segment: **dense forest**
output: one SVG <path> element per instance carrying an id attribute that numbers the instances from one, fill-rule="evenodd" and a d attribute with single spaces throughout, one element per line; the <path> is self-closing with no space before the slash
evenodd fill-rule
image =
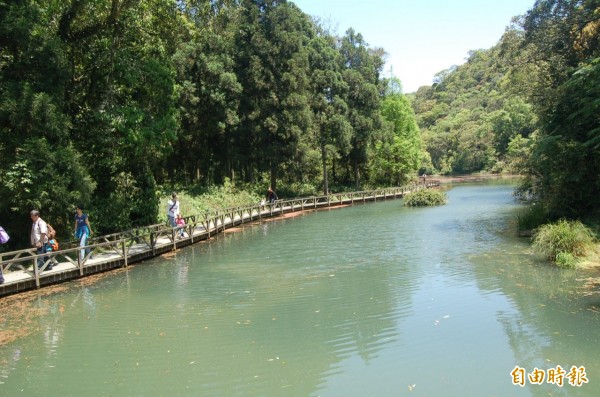
<path id="1" fill-rule="evenodd" d="M 562 218 L 598 220 L 600 211 L 600 1 L 537 0 L 526 15 L 515 18 L 497 44 L 492 49 L 472 51 L 465 64 L 440 72 L 431 87 L 422 87 L 411 97 L 430 162 L 426 163 L 431 172 L 449 173 L 496 172 L 518 173 L 526 177 L 520 189 L 521 195 L 544 207 L 548 220 Z"/>
<path id="2" fill-rule="evenodd" d="M 384 74 L 385 49 L 369 47 L 368 40 L 352 28 L 339 35 L 286 0 L 0 0 L 0 224 L 13 235 L 12 248 L 27 245 L 30 209 L 37 208 L 58 230 L 69 230 L 75 205 L 82 204 L 92 211 L 96 231 L 108 232 L 156 222 L 158 201 L 167 189 L 214 186 L 226 183 L 265 189 L 270 186 L 314 193 L 379 186 L 402 185 L 420 173 L 510 172 L 526 175 L 522 194 L 546 207 L 551 216 L 582 217 L 596 215 L 600 185 L 600 1 L 537 0 L 527 15 L 516 17 L 494 48 L 473 51 L 465 64 L 440 72 L 431 87 L 421 87 L 415 94 L 403 95 L 398 79 Z"/>

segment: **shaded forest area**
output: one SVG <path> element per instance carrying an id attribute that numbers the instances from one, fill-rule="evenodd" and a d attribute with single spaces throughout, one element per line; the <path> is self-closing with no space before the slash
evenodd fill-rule
<path id="1" fill-rule="evenodd" d="M 7 249 L 27 246 L 30 210 L 36 207 L 57 230 L 70 231 L 74 207 L 80 203 L 90 210 L 96 231 L 104 233 L 156 222 L 160 198 L 172 188 L 197 189 L 224 184 L 262 192 L 270 185 L 293 192 L 321 192 L 403 184 L 421 173 L 511 172 L 527 176 L 520 192 L 546 207 L 553 217 L 597 216 L 599 187 L 600 47 L 600 1 L 536 1 L 526 15 L 515 18 L 494 48 L 473 51 L 465 64 L 440 72 L 431 87 L 421 87 L 415 94 L 403 95 L 398 79 L 384 77 L 385 49 L 371 48 L 363 36 L 351 28 L 340 36 L 286 0 L 0 0 L 0 223 L 14 237 Z"/>

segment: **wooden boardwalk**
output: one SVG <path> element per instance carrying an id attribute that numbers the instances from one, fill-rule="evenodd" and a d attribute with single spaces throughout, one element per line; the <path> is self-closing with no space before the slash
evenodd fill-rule
<path id="1" fill-rule="evenodd" d="M 0 253 L 0 266 L 3 272 L 5 281 L 0 287 L 0 297 L 66 281 L 118 268 L 172 251 L 178 248 L 208 239 L 226 229 L 265 218 L 277 217 L 292 212 L 400 198 L 412 191 L 439 186 L 438 181 L 428 181 L 401 187 L 358 192 L 340 193 L 323 196 L 282 200 L 263 206 L 237 207 L 205 214 L 185 217 L 184 237 L 179 238 L 179 233 L 182 228 L 172 228 L 163 224 L 152 225 L 123 232 L 94 238 L 89 241 L 91 253 L 80 259 L 81 248 L 77 247 L 37 256 L 34 248 L 12 252 Z M 39 257 L 46 258 L 44 265 L 38 270 L 35 264 Z M 48 269 L 52 263 L 52 270 Z"/>

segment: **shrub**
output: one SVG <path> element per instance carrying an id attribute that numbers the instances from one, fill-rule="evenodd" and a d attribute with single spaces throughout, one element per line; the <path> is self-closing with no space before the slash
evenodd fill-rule
<path id="1" fill-rule="evenodd" d="M 404 198 L 404 206 L 427 206 L 442 205 L 447 203 L 447 197 L 445 193 L 439 190 L 427 189 L 423 189 L 407 194 Z"/>
<path id="2" fill-rule="evenodd" d="M 579 221 L 570 221 L 563 219 L 555 223 L 541 226 L 535 236 L 533 244 L 533 249 L 545 256 L 549 260 L 563 267 L 574 267 L 578 259 L 593 251 L 595 241 L 594 236 L 590 229 L 588 228 Z"/>
<path id="3" fill-rule="evenodd" d="M 568 268 L 572 268 L 576 267 L 577 261 L 577 260 L 572 254 L 565 252 L 559 252 L 556 257 L 556 261 L 555 262 L 559 267 Z"/>

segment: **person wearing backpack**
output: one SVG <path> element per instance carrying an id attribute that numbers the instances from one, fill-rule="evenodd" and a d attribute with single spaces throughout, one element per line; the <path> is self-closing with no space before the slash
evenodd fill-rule
<path id="1" fill-rule="evenodd" d="M 10 238 L 9 236 L 4 229 L 0 226 L 0 244 L 4 244 L 7 243 Z M 4 284 L 4 280 L 2 268 L 0 265 L 0 284 Z"/>
<path id="2" fill-rule="evenodd" d="M 75 220 L 75 230 L 74 234 L 76 238 L 80 243 L 79 246 L 83 247 L 87 245 L 87 241 L 89 237 L 92 233 L 91 226 L 89 222 L 88 214 L 83 214 L 83 205 L 78 205 L 76 209 Z M 80 257 L 82 261 L 89 252 L 90 252 L 90 248 L 80 250 Z"/>
<path id="3" fill-rule="evenodd" d="M 30 237 L 31 245 L 36 248 L 37 255 L 41 255 L 47 253 L 48 249 L 48 224 L 41 218 L 38 210 L 33 210 L 29 212 L 32 220 L 32 227 Z M 38 269 L 42 269 L 44 263 L 48 261 L 49 256 L 37 257 L 37 265 Z M 52 270 L 52 263 L 51 262 L 45 270 Z"/>

